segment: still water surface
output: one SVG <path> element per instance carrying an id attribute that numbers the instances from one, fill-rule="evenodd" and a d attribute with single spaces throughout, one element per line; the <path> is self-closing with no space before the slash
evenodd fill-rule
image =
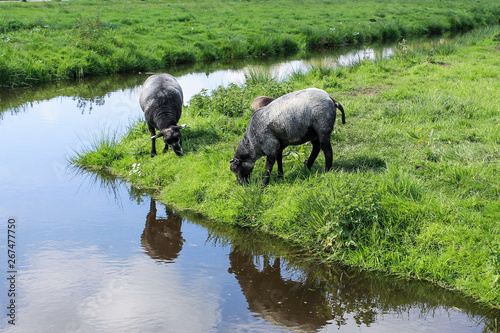
<path id="1" fill-rule="evenodd" d="M 282 332 L 293 331 L 316 332 L 497 332 L 499 313 L 483 309 L 460 295 L 425 283 L 404 281 L 316 263 L 298 249 L 271 238 L 208 221 L 196 216 L 179 215 L 151 198 L 148 194 L 119 180 L 76 170 L 68 166 L 67 159 L 105 130 L 123 132 L 128 124 L 142 116 L 138 101 L 141 85 L 148 75 L 127 75 L 80 81 L 76 83 L 59 83 L 31 89 L 0 90 L 0 231 L 1 313 L 0 332 Z M 243 84 L 245 75 L 252 71 L 264 71 L 278 77 L 319 64 L 341 65 L 367 57 L 392 55 L 389 49 L 366 49 L 331 55 L 319 55 L 304 61 L 292 59 L 277 63 L 223 66 L 213 65 L 196 70 L 183 69 L 171 73 L 178 77 L 187 100 L 202 89 L 211 89 L 231 83 Z M 7 242 L 7 219 L 15 219 L 15 296 L 8 296 Z M 15 325 L 8 324 L 7 307 L 15 299 Z"/>

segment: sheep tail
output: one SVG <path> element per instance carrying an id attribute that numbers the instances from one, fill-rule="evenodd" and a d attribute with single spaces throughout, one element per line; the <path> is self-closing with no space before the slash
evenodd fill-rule
<path id="1" fill-rule="evenodd" d="M 347 123 L 345 121 L 345 114 L 344 109 L 340 103 L 336 101 L 331 97 L 332 101 L 333 101 L 335 106 L 341 111 L 342 115 L 342 122 L 343 124 Z"/>

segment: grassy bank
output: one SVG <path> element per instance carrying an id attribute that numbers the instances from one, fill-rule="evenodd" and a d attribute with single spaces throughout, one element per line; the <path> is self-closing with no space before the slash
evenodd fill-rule
<path id="1" fill-rule="evenodd" d="M 500 28 L 494 27 L 472 32 L 452 41 L 440 40 L 410 47 L 402 41 L 394 58 L 363 62 L 348 68 L 316 68 L 308 73 L 297 73 L 285 82 L 277 82 L 271 78 L 256 75 L 248 78 L 246 85 L 218 89 L 210 96 L 203 92 L 192 99 L 190 106 L 184 109 L 181 122 L 189 125 L 183 132 L 185 156 L 179 158 L 170 151 L 151 159 L 149 134 L 143 121 L 132 125 L 128 134 L 119 140 L 115 137 L 96 138 L 92 147 L 74 158 L 73 163 L 95 170 L 106 169 L 131 181 L 134 185 L 156 188 L 160 199 L 180 209 L 193 210 L 222 221 L 264 231 L 298 243 L 327 260 L 340 260 L 353 266 L 388 272 L 401 276 L 429 280 L 440 285 L 461 290 L 465 294 L 500 308 L 500 79 Z M 346 111 L 347 125 L 337 122 L 332 138 L 334 153 L 334 171 L 325 174 L 322 153 L 310 173 L 301 162 L 309 155 L 310 145 L 287 148 L 288 155 L 284 159 L 284 178 L 278 179 L 275 173 L 268 188 L 261 188 L 265 159 L 258 160 L 249 186 L 239 186 L 229 168 L 229 162 L 251 116 L 250 103 L 255 96 L 263 94 L 276 97 L 306 87 L 323 88 L 342 103 Z"/>
<path id="2" fill-rule="evenodd" d="M 404 2 L 391 0 L 337 1 L 299 0 L 257 1 L 226 1 L 222 2 L 207 0 L 168 2 L 158 0 L 134 1 L 108 0 L 104 1 L 83 0 L 56 2 L 0 2 L 0 86 L 32 85 L 41 82 L 115 73 L 131 73 L 156 70 L 183 63 L 289 54 L 304 50 L 327 48 L 348 44 L 364 44 L 376 41 L 396 41 L 413 36 L 438 36 L 446 32 L 461 32 L 485 25 L 497 24 L 500 13 L 500 6 L 493 0 L 470 3 L 465 0 L 413 0 Z"/>

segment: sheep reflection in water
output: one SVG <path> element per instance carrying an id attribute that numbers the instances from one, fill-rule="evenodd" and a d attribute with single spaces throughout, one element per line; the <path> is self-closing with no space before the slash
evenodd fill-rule
<path id="1" fill-rule="evenodd" d="M 343 302 L 341 297 L 332 303 L 332 295 L 325 291 L 324 281 L 311 276 L 306 273 L 299 281 L 287 277 L 283 267 L 282 259 L 278 256 L 274 257 L 267 254 L 257 255 L 239 245 L 238 241 L 234 241 L 229 256 L 229 265 L 228 272 L 234 275 L 240 287 L 248 305 L 248 309 L 270 323 L 289 329 L 311 332 L 320 330 L 324 327 L 334 318 L 337 322 L 338 326 L 345 325 L 345 318 L 346 306 Z M 157 218 L 156 200 L 151 199 L 149 212 L 146 219 L 146 226 L 141 237 L 141 242 L 147 254 L 156 260 L 167 262 L 174 262 L 182 250 L 185 240 L 182 236 L 181 228 L 183 218 L 165 207 L 167 218 Z M 370 323 L 374 322 L 376 313 L 371 313 L 369 318 L 360 318 L 360 322 Z M 370 308 L 376 304 L 364 304 L 363 308 Z M 337 295 L 342 295 L 341 291 Z"/>
<path id="2" fill-rule="evenodd" d="M 152 258 L 168 261 L 170 262 L 176 259 L 182 249 L 184 241 L 181 230 L 182 222 L 182 217 L 174 213 L 166 208 L 167 218 L 157 218 L 156 200 L 151 199 L 150 206 L 150 210 L 147 215 L 145 228 L 141 237 L 141 241 L 142 245 L 146 251 Z"/>
<path id="3" fill-rule="evenodd" d="M 295 281 L 286 277 L 281 268 L 281 260 L 278 256 L 272 260 L 267 255 L 263 255 L 260 270 L 255 263 L 256 257 L 236 245 L 232 250 L 229 256 L 230 262 L 229 272 L 234 274 L 247 301 L 249 310 L 259 315 L 268 322 L 290 329 L 297 329 L 301 331 L 317 331 L 323 328 L 332 317 L 331 307 L 326 297 L 325 291 L 312 281 Z"/>
<path id="4" fill-rule="evenodd" d="M 323 290 L 312 283 L 305 283 L 291 280 L 283 276 L 281 269 L 281 260 L 278 256 L 272 260 L 265 256 L 262 270 L 255 266 L 256 256 L 246 251 L 242 251 L 238 245 L 234 245 L 229 255 L 229 272 L 235 275 L 248 304 L 249 309 L 271 323 L 284 327 L 293 328 L 299 328 L 304 331 L 315 331 L 325 326 L 331 317 L 331 311 Z M 181 233 L 182 217 L 174 213 L 166 208 L 167 218 L 157 218 L 156 200 L 150 199 L 150 210 L 147 215 L 145 228 L 141 238 L 141 242 L 147 254 L 154 259 L 172 263 L 182 250 L 185 241 Z"/>

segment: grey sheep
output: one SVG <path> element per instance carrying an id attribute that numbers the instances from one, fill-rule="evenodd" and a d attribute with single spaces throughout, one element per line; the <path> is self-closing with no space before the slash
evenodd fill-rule
<path id="1" fill-rule="evenodd" d="M 341 104 L 331 98 L 327 92 L 314 88 L 292 92 L 278 98 L 268 105 L 260 108 L 254 112 L 242 140 L 240 141 L 230 167 L 231 171 L 235 173 L 240 182 L 247 182 L 253 170 L 256 161 L 262 156 L 266 156 L 266 171 L 263 183 L 264 187 L 268 184 L 273 165 L 277 160 L 279 177 L 283 175 L 282 160 L 283 149 L 291 145 L 298 145 L 311 141 L 313 148 L 311 154 L 305 164 L 307 168 L 311 168 L 320 151 L 323 150 L 325 157 L 325 168 L 328 172 L 332 167 L 333 154 L 330 139 L 334 127 L 337 107 L 342 113 L 342 121 L 345 125 L 345 117 L 344 110 Z"/>
<path id="2" fill-rule="evenodd" d="M 183 93 L 181 88 L 177 81 L 172 75 L 166 74 L 156 74 L 149 77 L 144 84 L 140 96 L 140 105 L 145 114 L 146 123 L 151 134 L 152 145 L 151 152 L 151 158 L 157 155 L 156 151 L 155 140 L 162 136 L 165 144 L 163 153 L 167 152 L 169 144 L 177 155 L 182 156 L 182 142 L 180 130 L 185 128 L 186 124 L 178 126 L 177 123 L 181 117 L 183 101 Z M 156 128 L 161 132 L 156 135 Z"/>

